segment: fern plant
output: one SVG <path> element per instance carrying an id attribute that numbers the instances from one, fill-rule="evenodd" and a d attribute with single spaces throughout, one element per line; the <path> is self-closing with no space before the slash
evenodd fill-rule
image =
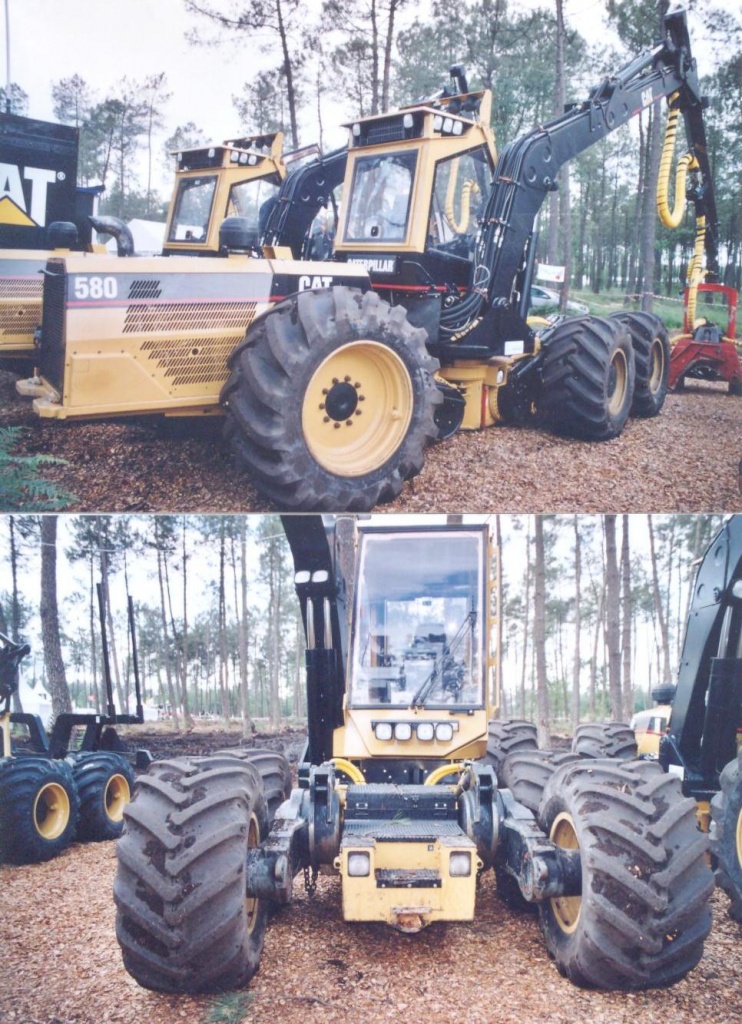
<path id="1" fill-rule="evenodd" d="M 66 461 L 47 455 L 24 456 L 13 452 L 22 431 L 17 427 L 0 427 L 0 512 L 19 511 L 30 512 L 53 511 L 64 509 L 75 500 L 74 496 L 53 482 L 44 479 L 40 474 L 47 465 L 66 465 Z"/>

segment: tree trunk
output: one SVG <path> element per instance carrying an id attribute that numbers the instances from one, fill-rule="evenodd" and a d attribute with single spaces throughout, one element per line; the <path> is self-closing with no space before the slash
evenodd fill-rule
<path id="1" fill-rule="evenodd" d="M 652 587 L 654 606 L 660 634 L 662 666 L 662 677 L 659 682 L 663 684 L 670 682 L 671 678 L 670 667 L 668 630 L 660 593 L 658 570 L 655 546 L 652 515 L 647 515 L 649 535 L 652 576 Z"/>
<path id="2" fill-rule="evenodd" d="M 536 722 L 539 747 L 548 748 L 550 741 L 550 721 L 547 682 L 545 630 L 545 613 L 546 595 L 543 517 L 538 514 L 535 518 L 535 557 L 536 563 L 535 574 L 534 611 L 534 643 L 536 659 Z"/>
<path id="3" fill-rule="evenodd" d="M 220 532 L 219 587 L 219 647 L 220 651 L 219 674 L 219 684 L 221 708 L 221 715 L 226 725 L 230 717 L 227 684 L 228 678 L 227 674 L 228 656 L 226 633 L 226 601 L 225 578 L 225 534 L 224 523 L 222 520 Z"/>
<path id="4" fill-rule="evenodd" d="M 571 726 L 573 734 L 580 722 L 580 681 L 581 659 L 580 643 L 581 639 L 581 548 L 579 518 L 576 514 L 574 518 L 575 558 L 575 627 L 572 684 Z"/>
<path id="5" fill-rule="evenodd" d="M 11 638 L 15 642 L 19 642 L 21 626 L 20 621 L 20 607 L 18 589 L 18 579 L 17 564 L 18 552 L 15 531 L 15 516 L 9 515 L 11 573 L 12 587 L 11 610 Z M 18 713 L 22 712 L 22 705 L 19 693 L 16 689 L 11 698 L 11 711 Z"/>
<path id="6" fill-rule="evenodd" d="M 526 681 L 528 657 L 531 572 L 530 552 L 531 548 L 531 520 L 527 516 L 526 563 L 525 596 L 523 620 L 523 637 L 522 662 L 518 704 L 520 717 L 526 718 Z"/>
<path id="7" fill-rule="evenodd" d="M 188 587 L 187 564 L 188 559 L 186 537 L 187 516 L 183 516 L 182 523 L 183 601 L 183 618 L 181 652 L 181 686 L 184 726 L 189 729 L 193 728 L 193 721 L 190 709 L 188 690 L 188 629 L 187 596 Z"/>
<path id="8" fill-rule="evenodd" d="M 40 612 L 41 628 L 47 683 L 52 702 L 52 722 L 62 713 L 73 711 L 61 648 L 59 616 L 57 596 L 56 562 L 57 552 L 57 515 L 46 515 L 41 517 L 41 587 Z"/>
<path id="9" fill-rule="evenodd" d="M 172 670 L 170 655 L 167 619 L 167 610 L 163 570 L 163 555 L 157 535 L 157 528 L 155 528 L 159 589 L 160 587 L 160 603 L 164 660 L 168 699 L 170 703 L 174 729 L 179 730 L 179 721 L 178 704 L 173 683 Z"/>
<path id="10" fill-rule="evenodd" d="M 243 736 L 247 738 L 252 735 L 255 730 L 250 713 L 250 691 L 248 683 L 248 567 L 248 517 L 244 515 L 239 523 L 239 552 L 242 560 L 240 585 L 242 613 L 239 617 L 239 689 L 242 695 L 243 725 Z"/>
<path id="11" fill-rule="evenodd" d="M 616 539 L 616 515 L 605 515 L 604 520 L 606 547 L 606 621 L 605 636 L 608 655 L 608 667 L 610 714 L 614 721 L 622 721 L 623 711 L 621 688 L 620 607 L 620 586 Z"/>
<path id="12" fill-rule="evenodd" d="M 630 548 L 629 533 L 629 515 L 623 514 L 622 520 L 621 578 L 622 582 L 622 654 L 624 709 L 624 717 L 627 722 L 633 714 L 634 702 L 632 671 L 632 637 L 633 615 L 631 584 Z"/>

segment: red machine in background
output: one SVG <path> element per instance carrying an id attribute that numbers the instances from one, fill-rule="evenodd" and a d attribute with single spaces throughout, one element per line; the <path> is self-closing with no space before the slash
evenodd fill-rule
<path id="1" fill-rule="evenodd" d="M 742 364 L 735 340 L 738 293 L 734 288 L 714 283 L 701 283 L 696 286 L 697 297 L 696 314 L 702 311 L 712 313 L 712 317 L 704 315 L 699 318 L 690 308 L 691 287 L 685 292 L 684 333 L 674 342 L 671 354 L 668 383 L 669 389 L 678 390 L 683 388 L 686 378 L 702 380 L 728 382 L 730 395 L 742 396 Z M 726 316 L 727 323 L 725 331 L 714 321 L 719 312 Z"/>

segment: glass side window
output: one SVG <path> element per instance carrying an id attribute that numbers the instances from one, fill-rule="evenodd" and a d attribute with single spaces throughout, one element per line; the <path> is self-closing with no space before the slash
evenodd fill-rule
<path id="1" fill-rule="evenodd" d="M 226 216 L 235 216 L 248 219 L 250 224 L 257 227 L 260 237 L 264 234 L 268 219 L 272 210 L 276 203 L 280 184 L 278 179 L 272 178 L 255 178 L 232 185 L 230 192 Z"/>
<path id="2" fill-rule="evenodd" d="M 352 658 L 351 707 L 479 707 L 483 706 L 484 557 L 482 533 L 461 532 L 442 538 L 435 534 L 364 534 L 362 540 L 357 586 Z"/>
<path id="3" fill-rule="evenodd" d="M 448 249 L 465 256 L 473 246 L 479 224 L 479 220 L 490 191 L 492 173 L 485 148 L 481 148 L 440 162 L 436 166 L 428 232 L 428 247 Z"/>
<path id="4" fill-rule="evenodd" d="M 406 238 L 417 157 L 415 152 L 388 153 L 381 156 L 363 156 L 356 159 L 344 242 L 403 242 Z"/>
<path id="5" fill-rule="evenodd" d="M 205 242 L 207 234 L 217 179 L 216 176 L 205 176 L 181 180 L 179 184 L 174 213 L 168 238 L 169 242 Z"/>

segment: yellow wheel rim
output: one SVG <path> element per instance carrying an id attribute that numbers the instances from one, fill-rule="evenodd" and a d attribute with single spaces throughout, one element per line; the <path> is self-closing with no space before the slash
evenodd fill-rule
<path id="1" fill-rule="evenodd" d="M 628 385 L 628 365 L 626 356 L 622 349 L 618 349 L 612 358 L 609 369 L 608 388 L 608 407 L 611 415 L 616 415 L 622 408 L 625 398 Z"/>
<path id="2" fill-rule="evenodd" d="M 581 896 L 566 896 L 552 899 L 551 904 L 555 919 L 563 932 L 570 935 L 576 930 L 581 910 Z M 562 811 L 555 819 L 551 827 L 550 838 L 557 847 L 569 850 L 579 850 L 579 844 L 573 820 L 570 814 Z"/>
<path id="3" fill-rule="evenodd" d="M 55 783 L 49 783 L 41 788 L 35 799 L 33 811 L 33 819 L 37 833 L 47 840 L 51 841 L 62 835 L 70 819 L 70 803 L 68 794 L 62 785 Z"/>
<path id="4" fill-rule="evenodd" d="M 327 357 L 313 374 L 306 392 L 302 412 L 302 429 L 309 450 L 319 465 L 328 472 L 347 477 L 361 476 L 379 468 L 392 456 L 405 438 L 412 417 L 413 391 L 409 372 L 400 357 L 386 346 L 374 341 L 361 340 L 347 344 Z"/>
<path id="5" fill-rule="evenodd" d="M 247 927 L 248 933 L 252 932 L 255 926 L 257 920 L 259 907 L 259 900 L 256 898 L 246 898 Z M 260 845 L 260 829 L 258 821 L 254 813 L 252 814 L 250 820 L 248 831 L 248 848 L 251 849 Z"/>
<path id="6" fill-rule="evenodd" d="M 115 774 L 109 780 L 104 791 L 104 798 L 106 813 L 111 821 L 118 822 L 122 820 L 124 808 L 130 800 L 130 789 L 128 781 L 123 775 Z"/>
<path id="7" fill-rule="evenodd" d="M 650 375 L 648 385 L 651 394 L 656 394 L 660 389 L 663 380 L 665 360 L 664 348 L 660 339 L 655 337 L 650 353 Z"/>

